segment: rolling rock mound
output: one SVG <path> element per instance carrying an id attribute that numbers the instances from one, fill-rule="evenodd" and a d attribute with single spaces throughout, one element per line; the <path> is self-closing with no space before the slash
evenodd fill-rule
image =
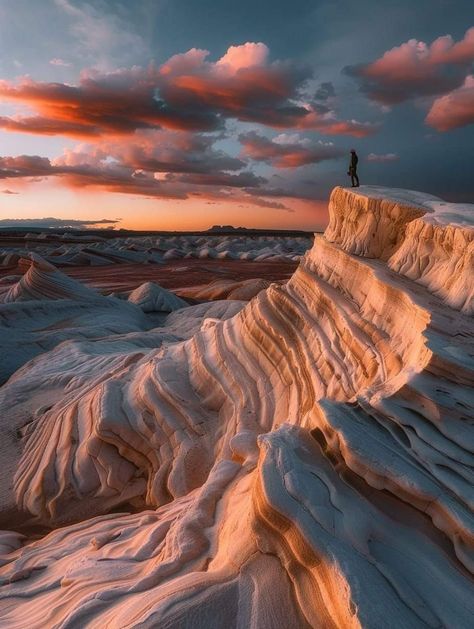
<path id="1" fill-rule="evenodd" d="M 112 334 L 136 332 L 146 329 L 147 323 L 144 313 L 134 305 L 109 297 L 105 297 L 64 274 L 37 254 L 30 253 L 29 258 L 21 259 L 19 266 L 25 273 L 13 284 L 0 287 L 0 385 L 4 383 L 12 374 L 29 360 L 55 347 L 64 341 L 72 340 L 102 338 Z"/>
<path id="2" fill-rule="evenodd" d="M 22 531 L 0 533 L 0 623 L 2 627 L 255 627 L 470 627 L 473 619 L 473 406 L 474 362 L 473 289 L 474 206 L 458 208 L 426 195 L 364 187 L 355 190 L 335 188 L 330 199 L 330 223 L 286 285 L 272 284 L 231 317 L 220 321 L 216 305 L 213 316 L 200 319 L 200 328 L 187 340 L 122 353 L 116 343 L 113 355 L 99 348 L 74 364 L 75 343 L 69 342 L 29 363 L 0 390 L 8 401 L 2 421 L 20 435 L 14 478 L 4 478 L 3 496 L 11 492 Z M 26 398 L 40 410 L 25 428 L 9 409 Z M 36 539 L 27 535 L 31 523 L 54 529 Z M 176 327 L 182 310 L 169 316 Z"/>
<path id="3" fill-rule="evenodd" d="M 228 236 L 212 234 L 194 236 L 190 235 L 131 237 L 119 237 L 108 240 L 92 235 L 65 234 L 61 237 L 56 235 L 54 240 L 51 234 L 26 234 L 25 246 L 16 246 L 0 247 L 0 266 L 15 266 L 19 259 L 28 255 L 30 246 L 34 246 L 44 259 L 56 265 L 73 266 L 102 266 L 131 263 L 148 264 L 161 264 L 173 260 L 194 258 L 205 259 L 236 259 L 258 261 L 298 261 L 311 244 L 310 238 L 303 236 L 294 237 L 286 236 L 254 236 L 237 234 Z M 90 242 L 76 242 L 84 239 Z"/>
<path id="4" fill-rule="evenodd" d="M 128 301 L 137 305 L 145 312 L 172 312 L 187 306 L 187 302 L 177 296 L 173 293 L 152 282 L 145 282 L 130 293 Z"/>

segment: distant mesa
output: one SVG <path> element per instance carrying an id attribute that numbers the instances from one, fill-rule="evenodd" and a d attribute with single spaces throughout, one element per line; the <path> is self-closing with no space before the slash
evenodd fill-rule
<path id="1" fill-rule="evenodd" d="M 235 227 L 231 225 L 215 225 L 213 226 L 206 231 L 209 232 L 231 232 L 248 231 L 248 228 L 244 227 Z"/>

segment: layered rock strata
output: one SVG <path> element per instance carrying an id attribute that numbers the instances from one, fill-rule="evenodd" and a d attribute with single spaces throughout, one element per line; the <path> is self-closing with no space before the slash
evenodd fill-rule
<path id="1" fill-rule="evenodd" d="M 470 627 L 473 615 L 473 465 L 474 347 L 472 262 L 474 207 L 440 207 L 441 201 L 425 195 L 364 187 L 356 191 L 337 188 L 330 197 L 330 223 L 286 285 L 273 284 L 246 304 L 230 302 L 200 316 L 184 340 L 156 341 L 156 331 L 98 340 L 67 342 L 27 364 L 0 389 L 4 429 L 17 435 L 15 471 L 1 492 L 22 528 L 0 534 L 1 561 L 0 622 L 5 627 L 60 627 L 441 627 Z M 186 309 L 169 315 L 169 335 L 186 319 Z M 29 532 L 33 525 L 44 527 L 37 540 Z M 144 338 L 154 334 L 154 346 Z"/>

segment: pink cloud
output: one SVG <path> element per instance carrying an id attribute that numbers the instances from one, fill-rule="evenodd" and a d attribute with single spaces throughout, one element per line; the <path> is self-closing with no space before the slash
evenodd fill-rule
<path id="1" fill-rule="evenodd" d="M 447 131 L 474 123 L 474 75 L 470 75 L 466 79 L 463 85 L 449 93 L 436 99 L 432 105 L 425 120 L 426 123 L 439 131 Z"/>
<path id="2" fill-rule="evenodd" d="M 474 58 L 474 26 L 467 30 L 463 39 L 455 43 L 450 35 L 440 37 L 433 42 L 429 50 L 429 54 L 431 58 L 432 63 L 437 64 L 445 64 L 449 63 L 458 64 L 468 64 L 472 62 Z"/>
<path id="3" fill-rule="evenodd" d="M 362 91 L 366 92 L 370 98 L 387 105 L 398 103 L 411 98 L 440 94 L 454 89 L 463 83 L 467 71 L 474 58 L 474 26 L 466 32 L 463 39 L 455 43 L 450 35 L 439 37 L 429 45 L 416 39 L 412 39 L 386 52 L 378 59 L 368 64 L 346 68 L 346 72 L 356 77 L 360 82 Z"/>
<path id="4" fill-rule="evenodd" d="M 216 67 L 233 73 L 243 68 L 265 65 L 269 54 L 269 49 L 264 43 L 253 43 L 249 42 L 239 46 L 232 46 L 227 50 L 226 54 L 217 61 Z"/>

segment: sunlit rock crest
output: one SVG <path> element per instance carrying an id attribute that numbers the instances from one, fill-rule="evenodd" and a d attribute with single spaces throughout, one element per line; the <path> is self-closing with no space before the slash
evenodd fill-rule
<path id="1" fill-rule="evenodd" d="M 162 331 L 129 332 L 96 340 L 68 342 L 26 364 L 0 391 L 6 412 L 2 422 L 19 435 L 12 458 L 13 479 L 1 490 L 10 515 L 14 512 L 26 535 L 9 532 L 0 535 L 1 560 L 0 621 L 4 627 L 57 627 L 441 627 L 470 627 L 473 615 L 473 412 L 474 368 L 473 287 L 474 208 L 465 206 L 463 220 L 454 220 L 433 197 L 365 187 L 355 192 L 337 187 L 330 198 L 330 223 L 286 285 L 273 284 L 236 310 L 199 316 L 199 331 L 180 341 L 175 316 L 199 306 L 173 313 Z M 27 537 L 33 523 L 56 529 L 34 541 Z M 123 311 L 122 320 L 135 320 L 131 310 Z"/>

